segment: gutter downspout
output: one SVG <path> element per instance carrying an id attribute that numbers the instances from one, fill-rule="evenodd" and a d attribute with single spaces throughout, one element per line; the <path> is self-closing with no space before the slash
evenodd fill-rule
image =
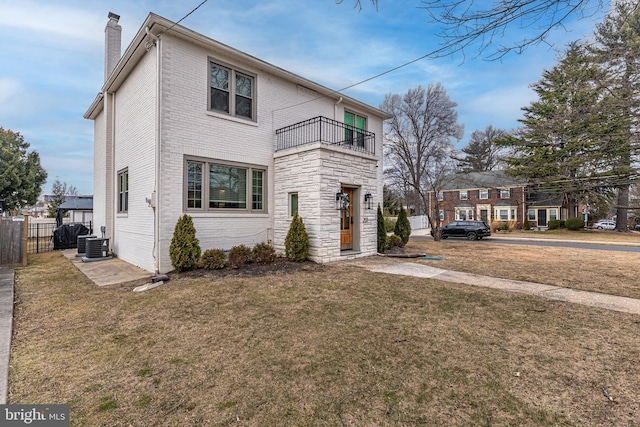
<path id="1" fill-rule="evenodd" d="M 334 120 L 339 120 L 337 119 L 338 105 L 343 102 L 343 97 L 341 96 L 334 105 Z"/>
<path id="2" fill-rule="evenodd" d="M 161 145 L 161 110 L 160 106 L 161 98 L 160 94 L 161 88 L 161 42 L 160 38 L 153 34 L 147 26 L 145 30 L 152 41 L 151 44 L 147 44 L 147 50 L 151 50 L 151 46 L 155 45 L 156 49 L 156 75 L 155 112 L 156 116 L 155 143 L 156 150 L 155 157 L 155 174 L 154 191 L 155 195 L 154 218 L 154 246 L 153 250 L 154 266 L 154 275 L 159 278 L 160 266 L 160 208 L 160 167 Z"/>

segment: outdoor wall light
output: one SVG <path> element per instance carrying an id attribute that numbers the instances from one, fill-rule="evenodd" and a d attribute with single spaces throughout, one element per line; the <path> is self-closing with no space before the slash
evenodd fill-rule
<path id="1" fill-rule="evenodd" d="M 372 209 L 372 201 L 373 197 L 371 193 L 369 192 L 367 192 L 364 196 L 365 207 L 369 210 Z"/>
<path id="2" fill-rule="evenodd" d="M 335 198 L 336 206 L 336 210 L 343 210 L 348 209 L 349 205 L 349 198 L 347 194 L 342 192 L 338 192 L 337 194 L 336 192 L 336 200 Z"/>

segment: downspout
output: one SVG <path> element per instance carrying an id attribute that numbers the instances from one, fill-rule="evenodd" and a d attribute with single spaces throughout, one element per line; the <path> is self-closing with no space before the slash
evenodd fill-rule
<path id="1" fill-rule="evenodd" d="M 334 105 L 334 120 L 338 121 L 337 117 L 338 111 L 338 105 L 343 102 L 343 97 L 340 97 L 336 103 Z"/>
<path id="2" fill-rule="evenodd" d="M 155 180 L 154 184 L 155 204 L 153 208 L 154 214 L 154 246 L 153 250 L 154 266 L 154 280 L 166 280 L 168 277 L 159 274 L 160 270 L 160 202 L 160 167 L 161 145 L 161 110 L 160 106 L 161 98 L 160 94 L 161 88 L 161 42 L 160 38 L 151 33 L 150 29 L 146 26 L 145 31 L 152 41 L 150 44 L 147 44 L 147 50 L 151 50 L 151 46 L 155 45 L 156 49 L 156 89 L 155 98 L 156 128 L 155 147 L 156 145 L 155 162 Z"/>

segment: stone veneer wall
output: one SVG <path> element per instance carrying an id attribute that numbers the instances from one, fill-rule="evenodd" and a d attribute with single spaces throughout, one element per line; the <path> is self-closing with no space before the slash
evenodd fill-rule
<path id="1" fill-rule="evenodd" d="M 341 259 L 372 255 L 376 253 L 376 209 L 366 210 L 363 201 L 365 192 L 371 192 L 374 196 L 374 200 L 381 200 L 378 190 L 376 163 L 379 159 L 375 156 L 323 143 L 315 143 L 275 153 L 274 214 L 274 246 L 278 252 L 283 253 L 285 249 L 284 243 L 291 221 L 289 209 L 289 193 L 298 193 L 298 211 L 303 220 L 310 239 L 310 249 L 309 258 L 316 262 L 324 263 Z M 354 219 L 354 249 L 350 251 L 340 252 L 340 214 L 335 208 L 335 195 L 342 186 L 354 188 Z"/>

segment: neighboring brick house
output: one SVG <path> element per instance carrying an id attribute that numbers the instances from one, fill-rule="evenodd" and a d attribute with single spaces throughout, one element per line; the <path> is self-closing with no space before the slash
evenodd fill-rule
<path id="1" fill-rule="evenodd" d="M 193 218 L 201 248 L 227 249 L 240 244 L 250 245 L 270 241 L 280 253 L 293 215 L 298 210 L 310 237 L 310 259 L 321 262 L 376 254 L 376 204 L 382 201 L 382 122 L 390 116 L 380 110 L 343 95 L 204 36 L 154 14 L 150 13 L 121 58 L 119 16 L 110 13 L 105 32 L 105 85 L 84 116 L 94 121 L 94 228 L 104 226 L 112 248 L 119 258 L 145 269 L 163 273 L 172 270 L 169 248 L 176 222 L 185 212 Z"/>
<path id="2" fill-rule="evenodd" d="M 566 219 L 568 212 L 562 201 L 562 197 L 556 195 L 534 191 L 525 183 L 508 177 L 500 171 L 461 173 L 447 177 L 441 191 L 437 195 L 433 192 L 429 193 L 430 212 L 435 214 L 436 196 L 438 200 L 441 225 L 445 225 L 452 221 L 469 219 L 485 221 L 488 225 L 493 221 L 514 221 L 520 225 L 524 224 L 524 217 L 528 218 L 531 227 L 546 227 L 550 219 Z"/>

